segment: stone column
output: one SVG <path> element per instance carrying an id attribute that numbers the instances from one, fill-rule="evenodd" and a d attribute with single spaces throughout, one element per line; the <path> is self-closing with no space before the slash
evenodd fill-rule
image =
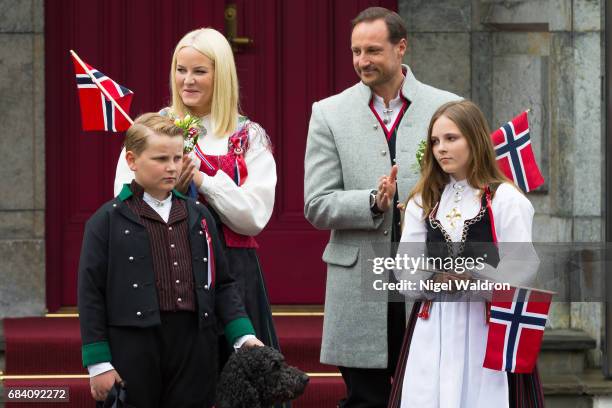
<path id="1" fill-rule="evenodd" d="M 0 0 L 0 96 L 0 127 L 2 134 L 0 141 L 0 190 L 2 194 L 0 201 L 0 276 L 2 280 L 0 287 L 0 317 L 38 315 L 45 312 L 45 245 L 44 241 L 45 177 L 44 54 L 44 0 Z"/>

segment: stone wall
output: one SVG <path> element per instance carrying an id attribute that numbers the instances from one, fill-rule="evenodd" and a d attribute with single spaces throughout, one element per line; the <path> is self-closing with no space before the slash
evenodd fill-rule
<path id="1" fill-rule="evenodd" d="M 604 146 L 602 118 L 603 36 L 603 6 L 600 0 L 399 0 L 399 12 L 407 22 L 409 31 L 409 50 L 406 60 L 419 80 L 472 99 L 483 109 L 492 128 L 497 128 L 524 109 L 531 108 L 529 116 L 533 149 L 546 181 L 541 190 L 528 195 L 536 210 L 534 225 L 534 242 L 599 242 L 603 240 L 602 217 L 604 195 L 602 182 Z M 600 342 L 602 326 L 602 312 L 600 303 L 555 303 L 550 321 L 551 328 L 576 328 L 584 330 Z M 599 352 L 591 356 L 592 364 L 599 363 Z"/>
<path id="2" fill-rule="evenodd" d="M 0 162 L 0 254 L 0 318 L 10 316 L 38 315 L 45 312 L 45 247 L 44 243 L 45 213 L 45 189 L 44 42 L 44 0 L 0 0 L 0 96 L 0 128 L 2 132 L 0 139 L 0 151 L 2 155 Z"/>

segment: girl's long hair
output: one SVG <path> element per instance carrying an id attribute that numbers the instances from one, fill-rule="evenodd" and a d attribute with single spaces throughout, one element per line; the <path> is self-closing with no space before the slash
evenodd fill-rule
<path id="1" fill-rule="evenodd" d="M 469 148 L 469 156 L 467 176 L 467 180 L 470 185 L 483 191 L 485 187 L 489 185 L 496 186 L 502 183 L 510 181 L 501 171 L 498 167 L 488 125 L 483 114 L 476 104 L 468 100 L 448 102 L 441 106 L 434 114 L 429 124 L 426 147 L 421 167 L 421 177 L 409 195 L 408 200 L 418 195 L 421 197 L 421 206 L 425 215 L 429 214 L 440 199 L 444 187 L 450 180 L 449 175 L 443 171 L 433 154 L 432 133 L 433 125 L 441 116 L 445 116 L 457 126 L 460 132 L 467 140 Z"/>

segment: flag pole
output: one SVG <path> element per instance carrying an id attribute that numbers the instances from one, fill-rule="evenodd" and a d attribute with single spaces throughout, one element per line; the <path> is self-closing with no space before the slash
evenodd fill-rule
<path id="1" fill-rule="evenodd" d="M 115 100 L 99 82 L 85 64 L 76 53 L 72 50 L 70 50 L 70 53 L 81 66 L 104 95 L 124 117 L 130 124 L 134 123 L 130 117 Z"/>

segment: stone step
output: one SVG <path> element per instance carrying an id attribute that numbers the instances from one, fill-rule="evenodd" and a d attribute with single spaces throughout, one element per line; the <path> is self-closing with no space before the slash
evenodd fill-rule
<path id="1" fill-rule="evenodd" d="M 542 374 L 541 379 L 547 408 L 591 408 L 608 407 L 612 406 L 612 380 L 605 379 L 600 368 L 596 369 L 586 369 L 582 374 Z"/>
<path id="2" fill-rule="evenodd" d="M 547 329 L 544 334 L 542 349 L 548 351 L 562 350 L 583 351 L 596 348 L 596 341 L 582 330 L 564 329 Z"/>
<path id="3" fill-rule="evenodd" d="M 560 329 L 545 331 L 541 352 L 538 361 L 539 370 L 542 376 L 549 374 L 574 374 L 576 375 L 584 372 L 586 367 L 586 351 L 596 348 L 596 341 L 584 332 L 579 330 Z"/>
<path id="4" fill-rule="evenodd" d="M 577 375 L 569 374 L 542 374 L 542 383 L 545 396 L 546 408 L 587 408 L 608 407 L 612 406 L 612 380 L 605 379 L 602 373 L 601 369 L 587 369 L 582 373 Z"/>
<path id="5" fill-rule="evenodd" d="M 567 395 L 587 395 L 591 396 L 612 395 L 612 380 L 606 379 L 603 374 L 600 368 L 595 368 L 591 369 L 587 369 L 582 373 L 577 375 L 573 374 L 541 374 L 541 378 L 544 392 L 545 395 L 549 396 L 558 395 L 556 396 Z"/>
<path id="6" fill-rule="evenodd" d="M 578 396 L 565 395 L 561 396 L 545 396 L 544 400 L 546 408 L 598 408 L 602 405 L 597 405 L 596 398 L 589 396 Z"/>

